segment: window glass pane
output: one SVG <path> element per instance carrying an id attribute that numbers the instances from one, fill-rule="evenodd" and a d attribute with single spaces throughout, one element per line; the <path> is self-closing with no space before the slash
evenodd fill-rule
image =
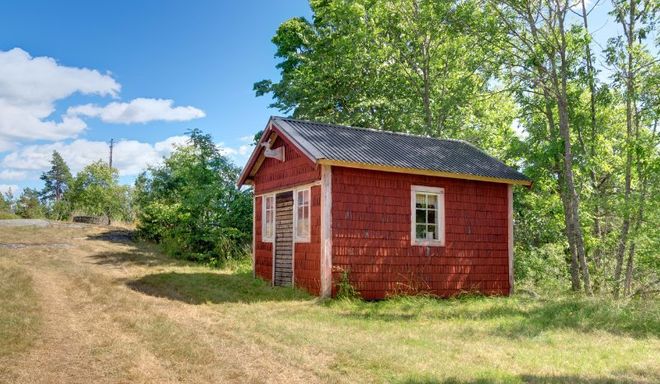
<path id="1" fill-rule="evenodd" d="M 427 228 L 426 239 L 433 240 L 437 240 L 438 238 L 437 229 L 436 225 L 428 225 Z"/>
<path id="2" fill-rule="evenodd" d="M 309 234 L 309 219 L 307 218 L 306 217 L 303 221 L 303 223 L 302 234 L 306 236 L 307 235 Z"/>
<path id="3" fill-rule="evenodd" d="M 416 225 L 416 239 L 425 239 L 425 234 L 426 226 L 424 225 Z"/>
<path id="4" fill-rule="evenodd" d="M 416 196 L 416 207 L 419 208 L 425 208 L 426 206 L 426 195 L 419 193 L 417 193 Z"/>
<path id="5" fill-rule="evenodd" d="M 422 209 L 417 209 L 416 212 L 416 223 L 426 223 L 426 210 Z"/>
<path id="6" fill-rule="evenodd" d="M 432 209 L 428 210 L 428 219 L 427 223 L 432 224 L 436 224 L 436 214 L 437 210 L 430 210 Z"/>
<path id="7" fill-rule="evenodd" d="M 428 207 L 428 208 L 433 209 L 435 209 L 437 206 L 437 195 L 427 195 Z"/>

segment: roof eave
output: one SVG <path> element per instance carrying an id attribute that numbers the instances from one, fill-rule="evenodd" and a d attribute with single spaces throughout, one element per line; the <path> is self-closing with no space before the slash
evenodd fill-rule
<path id="1" fill-rule="evenodd" d="M 337 160 L 321 159 L 317 162 L 323 165 L 338 166 L 350 168 L 355 168 L 389 172 L 420 175 L 460 179 L 491 182 L 525 186 L 531 188 L 532 184 L 531 180 L 501 178 L 484 176 L 449 172 L 392 166 L 367 163 L 345 161 Z"/>

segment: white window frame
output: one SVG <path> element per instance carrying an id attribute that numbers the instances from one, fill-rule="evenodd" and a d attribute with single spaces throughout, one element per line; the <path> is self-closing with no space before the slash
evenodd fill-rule
<path id="1" fill-rule="evenodd" d="M 275 227 L 276 207 L 276 203 L 275 194 L 263 194 L 262 197 L 262 217 L 261 215 L 262 223 L 262 242 L 273 243 L 275 236 Z M 272 223 L 267 223 L 267 199 L 272 199 L 272 203 L 271 207 L 272 213 Z M 271 226 L 271 236 L 267 236 L 267 226 L 270 224 Z"/>
<path id="2" fill-rule="evenodd" d="M 311 186 L 306 186 L 306 187 L 294 189 L 293 225 L 294 227 L 294 241 L 299 243 L 306 242 L 310 242 L 311 234 Z M 307 205 L 309 214 L 308 217 L 308 229 L 306 234 L 301 235 L 298 231 L 298 212 L 299 206 L 298 193 L 300 192 L 305 192 L 308 194 L 308 198 Z"/>
<path id="3" fill-rule="evenodd" d="M 411 245 L 416 246 L 445 246 L 445 217 L 444 188 L 413 185 L 411 187 L 410 205 L 411 209 L 410 215 L 411 219 Z M 416 194 L 418 193 L 432 194 L 436 195 L 438 204 L 435 224 L 438 231 L 438 239 L 416 239 Z"/>

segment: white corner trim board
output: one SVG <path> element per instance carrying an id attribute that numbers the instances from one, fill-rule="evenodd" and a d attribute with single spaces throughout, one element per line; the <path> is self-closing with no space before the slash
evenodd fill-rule
<path id="1" fill-rule="evenodd" d="M 320 297 L 330 297 L 332 293 L 332 202 L 332 170 L 330 165 L 322 165 L 321 174 L 321 247 L 320 272 L 321 286 Z"/>

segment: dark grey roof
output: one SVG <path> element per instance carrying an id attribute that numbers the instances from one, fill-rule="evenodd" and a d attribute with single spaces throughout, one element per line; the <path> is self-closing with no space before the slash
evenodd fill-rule
<path id="1" fill-rule="evenodd" d="M 471 175 L 509 180 L 530 181 L 527 177 L 465 141 L 441 139 L 377 130 L 344 126 L 279 117 L 273 117 L 272 121 L 292 140 L 317 161 L 322 159 L 355 163 L 360 163 Z"/>

